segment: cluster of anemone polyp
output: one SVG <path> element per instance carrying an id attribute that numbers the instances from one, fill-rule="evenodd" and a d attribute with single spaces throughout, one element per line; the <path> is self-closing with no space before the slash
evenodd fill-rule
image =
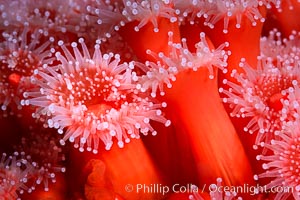
<path id="1" fill-rule="evenodd" d="M 0 142 L 0 199 L 104 199 L 192 199 L 196 200 L 209 199 L 219 200 L 242 199 L 300 199 L 300 0 L 104 0 L 0 0 Z M 170 188 L 175 184 L 191 184 L 192 191 L 178 190 L 162 194 L 154 188 L 155 184 Z M 143 189 L 136 186 L 144 185 Z"/>

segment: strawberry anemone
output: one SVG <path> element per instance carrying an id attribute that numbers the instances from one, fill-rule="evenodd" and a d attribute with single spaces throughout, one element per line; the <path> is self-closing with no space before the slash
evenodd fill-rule
<path id="1" fill-rule="evenodd" d="M 237 81 L 231 82 L 224 78 L 223 82 L 229 89 L 219 88 L 220 92 L 225 94 L 223 101 L 230 104 L 232 117 L 245 118 L 249 118 L 248 124 L 243 129 L 251 134 L 258 132 L 256 138 L 256 144 L 263 142 L 269 143 L 275 136 L 275 131 L 280 130 L 284 122 L 292 119 L 292 113 L 290 113 L 293 108 L 282 108 L 286 105 L 290 105 L 287 96 L 293 94 L 291 87 L 298 87 L 299 79 L 299 50 L 298 46 L 299 38 L 298 34 L 294 31 L 288 38 L 282 38 L 280 33 L 277 29 L 269 31 L 269 37 L 262 37 L 260 42 L 261 52 L 257 59 L 257 67 L 251 67 L 243 58 L 239 65 L 245 71 L 241 73 L 236 70 L 232 71 L 231 76 Z"/>
<path id="2" fill-rule="evenodd" d="M 20 102 L 23 105 L 32 105 L 38 107 L 32 117 L 45 121 L 46 126 L 57 129 L 59 134 L 63 134 L 65 128 L 66 130 L 65 134 L 60 143 L 64 144 L 66 140 L 73 142 L 75 147 L 82 151 L 86 145 L 88 151 L 98 152 L 99 140 L 103 141 L 106 149 L 110 149 L 114 141 L 113 137 L 117 138 L 117 144 L 121 148 L 133 138 L 139 138 L 139 132 L 146 134 L 150 132 L 157 134 L 149 122 L 152 120 L 157 121 L 169 126 L 171 122 L 162 115 L 161 108 L 166 106 L 165 103 L 156 102 L 145 94 L 140 94 L 136 88 L 137 75 L 132 70 L 134 67 L 133 63 L 125 63 L 119 64 L 120 60 L 119 55 L 111 53 L 102 55 L 99 44 L 95 44 L 93 57 L 91 57 L 89 51 L 82 38 L 78 40 L 82 47 L 83 55 L 79 50 L 75 42 L 71 44 L 74 53 L 74 57 L 61 40 L 58 42 L 66 56 L 57 51 L 56 56 L 60 64 L 53 67 L 45 67 L 44 70 L 35 70 L 35 76 L 31 80 L 39 86 L 31 91 L 27 91 L 22 95 L 26 98 Z"/>
<path id="3" fill-rule="evenodd" d="M 145 66 L 139 67 L 149 71 L 141 79 L 140 86 L 141 90 L 145 90 L 150 89 L 152 96 L 156 96 L 158 92 L 167 103 L 166 114 L 174 121 L 173 125 L 175 129 L 182 130 L 181 137 L 186 137 L 190 142 L 194 158 L 196 161 L 199 172 L 199 179 L 205 182 L 213 179 L 213 174 L 217 174 L 224 177 L 226 183 L 231 184 L 236 184 L 243 179 L 241 169 L 249 170 L 249 164 L 244 156 L 243 148 L 232 126 L 228 126 L 225 119 L 229 120 L 219 99 L 217 88 L 216 70 L 212 67 L 215 66 L 226 72 L 228 53 L 222 49 L 228 45 L 227 42 L 216 49 L 212 49 L 212 45 L 198 27 L 197 32 L 190 32 L 190 37 L 195 38 L 196 44 L 190 44 L 188 40 L 183 38 L 182 42 L 178 42 L 179 29 L 172 29 L 175 23 L 169 23 L 173 32 L 164 33 L 163 38 L 168 35 L 170 39 L 161 39 L 159 45 L 164 44 L 161 51 L 156 51 L 152 49 L 144 49 L 147 54 L 153 58 L 145 61 Z M 231 170 L 237 173 L 227 173 L 229 170 L 220 171 L 215 164 L 219 162 L 222 168 L 227 166 L 225 159 L 231 161 L 230 167 L 235 166 L 238 170 Z M 234 142 L 239 155 L 229 155 L 229 152 L 226 153 L 227 146 L 230 142 Z M 217 144 L 217 140 L 213 139 L 221 136 L 227 140 L 226 145 L 222 142 Z M 201 117 L 200 113 L 210 113 L 205 116 Z M 212 124 L 208 123 L 210 117 L 213 118 Z M 206 171 L 206 174 L 201 173 L 202 169 Z M 154 31 L 148 29 L 149 34 Z M 175 118 L 172 113 L 177 113 Z M 212 125 L 217 122 L 218 126 Z M 210 158 L 215 157 L 213 162 Z M 213 144 L 207 141 L 214 141 Z M 167 88 L 162 87 L 167 84 Z M 225 129 L 227 133 L 222 133 Z M 221 158 L 216 162 L 214 161 Z M 189 49 L 195 49 L 194 51 Z"/>
<path id="4" fill-rule="evenodd" d="M 64 153 L 67 150 L 59 145 L 59 141 L 56 134 L 50 129 L 47 129 L 41 126 L 41 124 L 36 123 L 36 124 L 28 128 L 28 131 L 24 128 L 22 132 L 22 137 L 19 145 L 17 145 L 13 148 L 17 151 L 23 152 L 27 155 L 27 161 L 31 163 L 34 168 L 31 175 L 31 179 L 30 183 L 32 188 L 48 192 L 50 187 L 53 188 L 53 184 L 57 183 L 57 177 L 63 176 L 66 170 L 65 163 L 66 157 Z"/>
<path id="5" fill-rule="evenodd" d="M 1 2 L 0 30 L 4 30 L 3 35 L 28 27 L 38 27 L 41 34 L 55 38 L 60 38 L 56 50 L 56 61 L 41 59 L 44 64 L 37 68 L 24 70 L 29 73 L 29 88 L 17 90 L 22 96 L 21 104 L 17 98 L 17 104 L 35 109 L 32 115 L 44 128 L 27 135 L 33 145 L 28 147 L 25 138 L 22 151 L 30 152 L 31 157 L 15 155 L 7 159 L 3 155 L 0 169 L 6 172 L 15 167 L 9 186 L 13 190 L 8 197 L 1 187 L 0 197 L 17 198 L 29 185 L 29 192 L 33 191 L 37 183 L 44 183 L 44 190 L 48 190 L 48 181 L 54 181 L 56 177 L 64 179 L 62 174 L 53 175 L 55 159 L 60 152 L 60 146 L 44 133 L 45 128 L 57 129 L 56 139 L 60 138 L 60 144 L 64 145 L 68 139 L 79 151 L 71 149 L 70 159 L 67 163 L 67 185 L 75 199 L 165 199 L 162 194 L 130 192 L 124 190 L 126 185 L 165 183 L 171 185 L 180 181 L 185 183 L 204 184 L 214 182 L 216 177 L 221 177 L 226 185 L 253 184 L 252 171 L 240 140 L 252 145 L 251 141 L 237 135 L 242 125 L 234 122 L 233 126 L 220 100 L 218 84 L 223 85 L 221 91 L 231 105 L 233 115 L 244 117 L 254 117 L 246 127 L 253 132 L 265 132 L 257 137 L 257 145 L 269 150 L 256 158 L 266 162 L 262 168 L 273 171 L 254 176 L 256 178 L 276 178 L 266 187 L 291 186 L 297 191 L 293 195 L 298 199 L 298 148 L 296 131 L 279 132 L 282 127 L 299 118 L 299 102 L 297 33 L 293 32 L 289 40 L 281 40 L 278 32 L 261 41 L 265 46 L 259 44 L 267 9 L 271 8 L 283 11 L 283 15 L 290 16 L 285 7 L 290 4 L 297 10 L 298 2 L 290 0 L 285 2 L 273 0 L 252 1 L 177 1 L 141 0 L 97 1 L 75 1 L 57 2 L 19 1 Z M 59 185 L 47 193 L 56 199 L 63 198 L 64 188 Z M 19 72 L 9 76 L 8 86 L 12 86 L 21 83 Z M 214 193 L 211 198 L 224 199 L 233 199 L 235 194 Z M 43 198 L 48 194 L 40 190 L 28 198 Z M 52 147 L 54 155 L 44 154 L 45 147 Z M 55 52 L 41 45 L 41 54 Z M 142 136 L 150 133 L 157 136 L 151 140 Z M 298 20 L 296 26 L 289 21 L 286 32 L 297 26 Z M 289 197 L 278 192 L 277 199 Z M 287 54 L 283 46 L 293 46 Z M 131 55 L 123 59 L 123 55 L 128 49 Z M 214 188 L 221 187 L 220 178 Z M 117 143 L 120 148 L 113 148 L 112 143 Z M 279 22 L 286 21 L 278 15 Z M 32 148 L 38 148 L 35 154 Z M 144 140 L 133 140 L 140 137 Z M 273 49 L 273 53 L 266 50 Z M 243 62 L 239 65 L 241 57 Z"/>
<path id="6" fill-rule="evenodd" d="M 31 174 L 33 170 L 33 167 L 31 163 L 27 161 L 24 152 L 18 153 L 20 152 L 14 152 L 13 155 L 8 156 L 6 153 L 3 153 L 0 162 L 0 197 L 4 199 L 17 199 L 19 195 L 24 193 L 27 192 L 31 193 L 33 189 L 31 187 L 27 187 L 26 184 L 31 177 Z"/>
<path id="7" fill-rule="evenodd" d="M 299 120 L 293 122 L 289 122 L 284 125 L 282 130 L 278 131 L 277 130 L 275 134 L 279 137 L 278 138 L 271 140 L 270 144 L 265 143 L 261 143 L 261 146 L 266 148 L 273 152 L 271 155 L 258 155 L 256 160 L 260 160 L 264 161 L 262 166 L 265 172 L 254 176 L 255 179 L 268 178 L 272 178 L 272 180 L 266 185 L 266 189 L 277 193 L 275 199 L 287 199 L 291 195 L 296 199 L 300 198 L 299 171 L 300 166 L 299 165 L 300 143 L 299 130 Z"/>
<path id="8" fill-rule="evenodd" d="M 126 40 L 138 59 L 134 64 L 141 74 L 136 80 L 137 85 L 136 89 L 143 93 L 150 92 L 152 97 L 163 96 L 158 98 L 164 99 L 171 106 L 167 107 L 166 114 L 175 119 L 177 123 L 172 125 L 176 128 L 185 131 L 187 135 L 180 135 L 180 137 L 186 137 L 191 142 L 193 151 L 193 156 L 196 161 L 199 179 L 204 182 L 215 179 L 215 173 L 224 178 L 226 183 L 229 185 L 252 181 L 244 179 L 242 171 L 251 171 L 239 139 L 230 123 L 225 111 L 219 99 L 217 87 L 217 73 L 214 66 L 226 71 L 228 53 L 222 49 L 229 44 L 225 43 L 213 51 L 212 45 L 201 31 L 191 34 L 196 38 L 197 44 L 190 44 L 188 40 L 184 39 L 181 42 L 180 33 L 176 22 L 172 22 L 167 18 L 158 17 L 158 24 L 166 24 L 157 32 L 155 32 L 155 25 L 148 23 L 138 29 L 134 28 L 140 23 L 136 21 L 129 22 L 122 27 L 119 32 Z M 121 161 L 113 157 L 106 157 L 103 161 L 108 166 L 113 164 L 118 165 Z M 159 36 L 160 40 L 156 43 L 151 43 L 141 36 L 142 34 L 150 37 Z M 235 146 L 238 155 L 230 155 L 228 147 L 229 143 L 235 144 L 229 146 Z M 209 142 L 213 140 L 216 143 L 218 137 L 226 138 L 226 142 L 222 142 L 215 144 Z M 199 118 L 198 114 L 203 112 L 212 114 L 209 116 L 204 116 Z M 179 120 L 174 118 L 174 108 L 178 114 Z M 207 124 L 207 121 L 210 117 L 214 119 L 212 124 Z M 223 169 L 227 167 L 230 161 L 230 169 L 218 170 L 221 165 Z M 183 99 L 178 96 L 179 94 L 188 97 Z M 145 40 L 139 42 L 140 45 L 136 45 L 138 39 Z M 203 140 L 207 141 L 208 145 L 203 145 Z M 127 146 L 122 149 L 116 149 L 120 151 L 126 150 Z M 122 170 L 115 169 L 114 174 Z M 190 88 L 189 92 L 183 88 Z M 107 164 L 106 160 L 113 160 Z M 204 170 L 209 173 L 200 173 Z M 217 115 L 219 120 L 215 120 Z M 98 155 L 100 157 L 106 153 Z"/>
<path id="9" fill-rule="evenodd" d="M 1 68 L 0 77 L 0 98 L 1 110 L 4 111 L 4 114 L 10 113 L 17 114 L 21 113 L 17 111 L 21 109 L 20 101 L 22 98 L 22 94 L 27 88 L 31 87 L 31 83 L 30 78 L 34 70 L 42 68 L 43 65 L 52 62 L 53 58 L 50 57 L 53 49 L 49 49 L 49 45 L 53 42 L 53 38 L 49 38 L 49 40 L 44 43 L 40 43 L 44 40 L 41 38 L 41 34 L 38 30 L 34 31 L 30 31 L 27 27 L 20 33 L 16 31 L 11 33 L 5 32 L 4 31 L 2 35 L 4 40 L 0 45 L 0 50 L 1 54 L 0 59 Z"/>
<path id="10" fill-rule="evenodd" d="M 292 67 L 289 65 L 285 65 L 278 67 L 274 66 L 271 61 L 260 59 L 258 61 L 258 66 L 256 70 L 251 67 L 245 62 L 241 62 L 240 66 L 244 69 L 245 73 L 238 74 L 237 72 L 231 74 L 240 84 L 238 85 L 224 79 L 223 83 L 229 85 L 230 89 L 226 90 L 219 88 L 220 92 L 224 93 L 227 97 L 223 98 L 223 102 L 230 104 L 232 109 L 231 116 L 244 118 L 247 117 L 252 118 L 244 128 L 244 131 L 249 131 L 250 134 L 257 133 L 256 140 L 256 145 L 263 141 L 269 143 L 274 137 L 274 132 L 281 129 L 283 120 L 282 117 L 282 104 L 281 99 L 285 96 L 288 91 L 288 88 L 299 82 L 298 67 Z"/>

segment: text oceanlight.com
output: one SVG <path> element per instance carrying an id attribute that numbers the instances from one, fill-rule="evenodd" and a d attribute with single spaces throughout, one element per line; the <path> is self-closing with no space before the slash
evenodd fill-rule
<path id="1" fill-rule="evenodd" d="M 260 193 L 275 193 L 279 192 L 288 193 L 292 193 L 294 189 L 293 187 L 284 186 L 280 186 L 268 188 L 265 186 L 244 184 L 239 186 L 225 186 L 217 185 L 213 184 L 209 185 L 204 184 L 203 186 L 199 187 L 193 184 L 185 184 L 187 185 L 176 184 L 169 186 L 161 184 L 127 184 L 125 187 L 125 191 L 127 192 L 146 193 L 153 193 L 165 195 L 169 193 L 192 193 L 217 192 L 217 193 L 222 192 L 227 192 L 239 194 L 248 193 L 246 194 L 254 195 Z"/>

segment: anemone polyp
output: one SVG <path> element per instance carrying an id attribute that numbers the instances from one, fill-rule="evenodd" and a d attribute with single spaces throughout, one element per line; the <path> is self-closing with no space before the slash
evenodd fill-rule
<path id="1" fill-rule="evenodd" d="M 32 188 L 26 185 L 31 176 L 32 170 L 33 172 L 33 167 L 30 162 L 28 162 L 25 158 L 24 152 L 14 152 L 14 154 L 9 156 L 5 153 L 3 153 L 0 162 L 0 199 L 18 199 L 19 195 L 24 193 L 25 192 L 31 192 Z"/>
<path id="2" fill-rule="evenodd" d="M 187 18 L 190 24 L 194 24 L 196 19 L 202 17 L 207 17 L 208 8 L 207 3 L 208 2 L 196 0 L 188 0 L 184 1 L 178 0 L 173 0 L 174 5 L 175 9 L 175 12 L 178 17 L 177 17 L 179 22 L 181 23 L 185 23 L 185 21 Z"/>
<path id="3" fill-rule="evenodd" d="M 120 29 L 121 26 L 125 24 L 126 19 L 121 13 L 122 5 L 121 7 L 121 2 L 115 1 L 89 1 L 75 0 L 70 3 L 76 14 L 74 16 L 76 20 L 72 20 L 73 25 L 72 30 L 80 33 L 78 34 L 87 37 L 89 36 L 98 39 L 105 40 L 111 37 L 111 34 Z M 77 20 L 81 21 L 78 24 Z"/>
<path id="4" fill-rule="evenodd" d="M 264 59 L 259 57 L 257 69 L 254 69 L 243 60 L 239 65 L 244 69 L 245 73 L 238 74 L 235 70 L 231 75 L 236 79 L 238 83 L 234 83 L 226 80 L 222 81 L 229 86 L 228 90 L 221 88 L 218 90 L 228 96 L 222 99 L 225 103 L 229 103 L 232 109 L 231 116 L 236 117 L 241 117 L 243 118 L 248 117 L 252 118 L 244 129 L 245 131 L 249 131 L 251 133 L 257 132 L 256 145 L 263 141 L 269 143 L 274 137 L 275 130 L 280 130 L 284 120 L 282 110 L 283 106 L 282 102 L 286 97 L 289 92 L 289 88 L 299 83 L 299 67 L 292 67 L 289 65 L 285 64 L 274 66 L 272 60 Z"/>
<path id="5" fill-rule="evenodd" d="M 256 26 L 257 22 L 264 22 L 265 19 L 260 12 L 259 7 L 264 4 L 257 1 L 243 1 L 221 0 L 212 0 L 208 1 L 192 0 L 186 1 L 174 0 L 175 8 L 177 14 L 180 22 L 186 20 L 191 24 L 198 22 L 197 18 L 204 18 L 204 25 L 209 27 L 214 28 L 216 24 L 223 19 L 223 32 L 228 34 L 228 29 L 229 23 L 235 19 L 236 23 L 235 28 L 241 28 L 242 20 L 243 18 L 247 18 L 251 22 L 252 26 Z"/>
<path id="6" fill-rule="evenodd" d="M 124 8 L 122 11 L 122 15 L 127 19 L 126 22 L 137 21 L 139 24 L 134 28 L 136 32 L 137 31 L 138 31 L 149 22 L 154 26 L 154 32 L 158 32 L 159 31 L 158 24 L 158 18 L 165 18 L 169 19 L 172 23 L 177 21 L 177 17 L 175 15 L 175 11 L 171 6 L 171 5 L 170 1 L 152 0 L 143 0 L 145 1 L 137 0 L 124 0 Z"/>
<path id="7" fill-rule="evenodd" d="M 1 1 L 1 6 L 3 9 L 1 13 L 0 29 L 2 28 L 5 30 L 13 29 L 14 30 L 23 30 L 24 26 L 33 27 L 42 30 L 45 36 L 49 36 L 49 32 L 66 32 L 71 26 L 69 22 L 70 17 L 69 13 L 73 10 L 69 8 L 72 6 L 71 1 L 67 1 L 61 2 L 56 0 L 44 2 L 36 1 Z M 75 17 L 73 15 L 71 19 Z"/>
<path id="8" fill-rule="evenodd" d="M 32 80 L 39 86 L 33 90 L 24 92 L 23 96 L 26 98 L 21 101 L 21 105 L 30 105 L 38 107 L 32 117 L 45 120 L 48 127 L 58 129 L 58 133 L 62 134 L 65 128 L 64 138 L 60 141 L 62 145 L 67 140 L 75 143 L 74 146 L 83 152 L 86 145 L 88 151 L 98 152 L 99 140 L 103 141 L 107 150 L 111 148 L 114 138 L 116 138 L 118 146 L 122 148 L 124 144 L 129 142 L 131 138 L 139 138 L 139 132 L 147 134 L 150 130 L 155 136 L 156 132 L 150 124 L 151 119 L 152 120 L 164 123 L 167 127 L 171 122 L 163 117 L 161 109 L 165 104 L 156 102 L 144 93 L 140 93 L 136 88 L 135 79 L 138 77 L 131 71 L 134 67 L 133 63 L 125 63 L 119 64 L 120 60 L 120 55 L 111 53 L 102 55 L 99 44 L 94 45 L 94 53 L 91 58 L 89 51 L 82 38 L 78 40 L 81 45 L 83 54 L 79 50 L 75 42 L 70 45 L 73 49 L 74 57 L 62 41 L 58 42 L 62 49 L 65 56 L 60 52 L 56 53 L 57 60 L 61 63 L 57 66 L 51 67 L 46 67 L 43 71 L 37 70 Z"/>
<path id="9" fill-rule="evenodd" d="M 282 34 L 279 30 L 275 29 L 274 29 L 270 31 L 268 36 L 262 37 L 260 41 L 261 52 L 261 56 L 271 59 L 275 62 L 279 62 L 289 64 L 292 66 L 296 66 L 299 65 L 300 61 L 300 32 L 294 31 L 292 31 L 290 35 L 286 38 L 283 38 Z"/>
<path id="10" fill-rule="evenodd" d="M 26 27 L 21 33 L 14 31 L 16 32 L 9 33 L 3 32 L 2 35 L 4 37 L 4 41 L 0 43 L 0 54 L 1 52 L 0 61 L 1 68 L 0 77 L 0 98 L 1 110 L 6 111 L 8 107 L 15 110 L 15 106 L 17 109 L 21 109 L 20 100 L 25 89 L 31 85 L 30 81 L 30 77 L 35 69 L 42 68 L 43 64 L 47 63 L 51 63 L 54 59 L 50 58 L 52 49 L 48 46 L 53 42 L 53 38 L 50 38 L 45 42 L 41 44 L 41 35 L 39 31 L 31 31 Z"/>
<path id="11" fill-rule="evenodd" d="M 278 193 L 275 199 L 286 199 L 292 194 L 295 199 L 299 199 L 300 197 L 300 145 L 299 120 L 285 123 L 282 130 L 276 132 L 276 136 L 279 136 L 275 139 L 271 140 L 270 144 L 262 143 L 261 142 L 261 146 L 268 149 L 268 150 L 272 151 L 272 155 L 259 155 L 255 158 L 266 162 L 262 166 L 265 171 L 264 173 L 254 176 L 255 179 L 262 178 L 274 178 L 271 182 L 266 185 L 266 189 L 269 189 L 277 187 L 279 188 Z"/>
<path id="12" fill-rule="evenodd" d="M 219 20 L 223 19 L 224 25 L 223 31 L 224 33 L 228 33 L 228 28 L 229 22 L 234 16 L 236 19 L 236 28 L 241 28 L 242 18 L 245 17 L 251 22 L 252 26 L 256 26 L 256 25 L 258 21 L 263 22 L 265 21 L 265 19 L 260 12 L 259 8 L 260 4 L 256 1 L 239 1 L 224 0 L 220 1 L 212 1 L 207 4 L 212 4 L 214 5 L 210 5 L 210 9 L 214 10 L 213 11 L 209 13 L 205 20 L 204 26 L 205 25 L 206 25 L 213 29 L 215 25 Z"/>
<path id="13" fill-rule="evenodd" d="M 210 49 L 205 37 L 205 33 L 201 32 L 199 36 L 200 40 L 199 42 L 195 44 L 196 52 L 191 52 L 188 47 L 185 38 L 183 38 L 181 43 L 173 43 L 173 32 L 168 32 L 169 38 L 168 44 L 169 48 L 169 53 L 167 54 L 160 52 L 157 54 L 148 49 L 146 53 L 150 55 L 156 59 L 156 62 L 146 61 L 145 64 L 136 62 L 136 65 L 146 74 L 141 76 L 137 82 L 137 88 L 143 91 L 151 90 L 151 94 L 154 98 L 158 90 L 160 95 L 164 95 L 165 93 L 164 88 L 165 84 L 168 88 L 172 88 L 172 84 L 176 79 L 176 75 L 181 72 L 185 70 L 191 70 L 196 71 L 200 68 L 207 68 L 209 72 L 209 78 L 212 79 L 214 78 L 214 72 L 213 67 L 216 67 L 220 69 L 225 73 L 227 72 L 227 60 L 230 53 L 223 48 L 228 47 L 228 43 L 221 44 L 217 49 Z"/>
<path id="14" fill-rule="evenodd" d="M 44 188 L 44 191 L 49 191 L 50 183 L 56 183 L 56 178 L 58 173 L 64 173 L 67 169 L 64 167 L 65 155 L 63 152 L 64 148 L 59 145 L 59 137 L 55 133 L 53 134 L 54 130 L 50 129 L 44 128 L 41 123 L 36 123 L 28 128 L 28 130 L 24 131 L 24 137 L 22 137 L 20 145 L 14 147 L 15 150 L 24 152 L 27 156 L 27 160 L 33 165 L 34 169 L 31 177 L 33 188 L 37 185 L 43 184 Z"/>

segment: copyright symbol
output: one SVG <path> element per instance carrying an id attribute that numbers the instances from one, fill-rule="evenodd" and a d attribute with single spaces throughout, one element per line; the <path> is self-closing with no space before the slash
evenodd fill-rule
<path id="1" fill-rule="evenodd" d="M 125 191 L 128 192 L 132 192 L 134 188 L 132 184 L 127 184 L 125 187 Z"/>

